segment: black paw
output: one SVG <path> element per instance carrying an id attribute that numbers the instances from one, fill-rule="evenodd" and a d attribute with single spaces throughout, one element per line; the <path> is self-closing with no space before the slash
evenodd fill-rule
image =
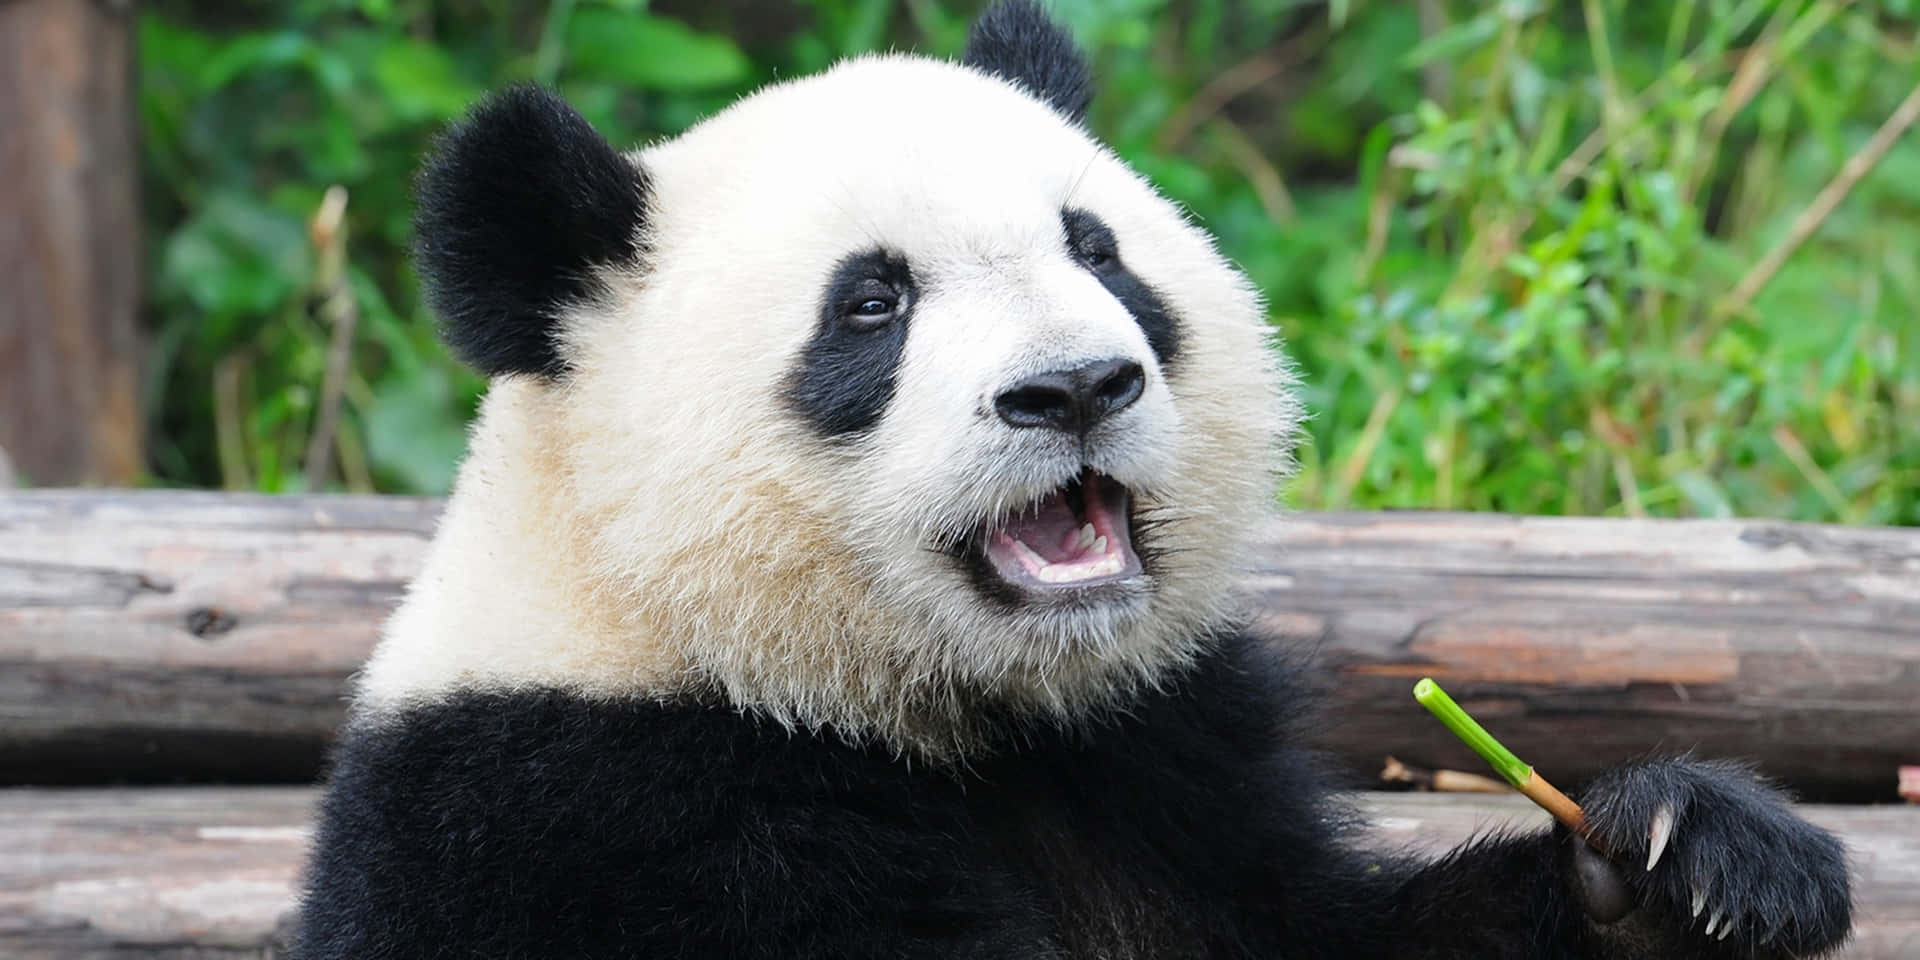
<path id="1" fill-rule="evenodd" d="M 1608 772 L 1580 796 L 1592 841 L 1609 856 L 1603 861 L 1576 838 L 1570 862 L 1575 887 L 1594 919 L 1610 923 L 1632 911 L 1634 925 L 1696 956 L 1812 956 L 1835 947 L 1847 937 L 1851 923 L 1850 882 L 1842 846 L 1832 835 L 1795 815 L 1784 796 L 1738 764 L 1675 758 L 1636 763 Z"/>

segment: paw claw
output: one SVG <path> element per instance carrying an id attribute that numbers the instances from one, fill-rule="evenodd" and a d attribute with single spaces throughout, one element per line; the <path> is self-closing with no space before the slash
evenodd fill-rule
<path id="1" fill-rule="evenodd" d="M 1721 911 L 1715 910 L 1710 916 L 1704 932 L 1708 935 L 1712 935 L 1721 922 Z"/>
<path id="2" fill-rule="evenodd" d="M 1663 804 L 1653 814 L 1649 827 L 1649 852 L 1645 870 L 1651 871 L 1659 861 L 1667 846 L 1674 826 L 1674 813 L 1671 805 Z"/>
<path id="3" fill-rule="evenodd" d="M 1697 888 L 1693 890 L 1691 906 L 1691 913 L 1694 918 L 1698 918 L 1701 914 L 1705 905 L 1705 897 L 1702 891 Z"/>
<path id="4" fill-rule="evenodd" d="M 1728 919 L 1724 926 L 1722 926 L 1717 937 L 1718 940 L 1725 940 L 1728 935 L 1731 931 L 1733 924 L 1732 919 Z"/>

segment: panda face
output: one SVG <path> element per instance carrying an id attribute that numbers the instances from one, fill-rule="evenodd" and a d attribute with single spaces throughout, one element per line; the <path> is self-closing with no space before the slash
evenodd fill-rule
<path id="1" fill-rule="evenodd" d="M 496 156 L 430 168 L 422 227 L 422 262 L 455 346 L 497 378 L 441 540 L 459 540 L 462 514 L 543 518 L 485 549 L 502 567 L 480 576 L 434 560 L 369 672 L 371 691 L 437 672 L 473 682 L 552 683 L 609 693 L 711 690 L 782 720 L 841 728 L 933 754 L 957 749 L 989 702 L 1071 719 L 1180 667 L 1229 611 L 1226 594 L 1248 533 L 1268 505 L 1295 415 L 1256 294 L 1181 214 L 1077 124 L 1085 67 L 1040 70 L 1066 41 L 1022 3 L 1002 6 L 1001 49 L 976 38 L 966 65 L 902 56 L 865 58 L 755 94 L 676 139 L 624 158 L 563 133 L 552 154 L 573 170 L 529 178 L 526 163 L 476 177 Z M 487 623 L 557 622 L 538 639 L 498 640 L 454 670 L 403 637 L 429 627 L 455 581 L 506 578 L 545 598 L 531 619 L 525 601 L 470 596 L 460 614 L 466 633 L 488 633 Z M 453 283 L 470 260 L 479 285 L 515 281 L 527 260 L 568 282 L 559 294 L 510 290 L 526 319 Z M 524 209 L 493 246 L 534 248 L 489 271 L 473 220 Z M 479 180 L 496 188 L 458 203 L 429 202 Z M 538 113 L 570 110 L 524 91 Z M 573 268 L 552 270 L 555 245 Z"/>
<path id="2" fill-rule="evenodd" d="M 1036 183 L 1037 157 L 958 156 L 920 169 L 952 191 L 945 210 L 896 198 L 844 197 L 841 203 L 867 227 L 825 276 L 804 341 L 784 375 L 782 399 L 860 503 L 912 505 L 910 509 L 881 511 L 850 504 L 839 513 L 888 559 L 882 568 L 933 581 L 963 575 L 978 601 L 1008 614 L 1048 617 L 1142 604 L 1152 593 L 1134 490 L 1149 491 L 1176 467 L 1180 416 L 1167 381 L 1181 333 L 1178 318 L 1124 262 L 1114 233 L 1097 214 L 1074 203 L 1072 177 L 1094 163 L 1113 163 L 1088 142 L 1067 142 L 1054 152 L 1051 191 Z M 1014 224 L 972 222 L 968 206 L 1020 197 L 1027 208 Z M 991 129 L 957 129 L 948 121 L 914 135 L 952 137 L 956 147 L 990 140 Z M 952 596 L 951 583 L 932 588 Z"/>
<path id="3" fill-rule="evenodd" d="M 916 515 L 890 517 L 872 536 L 913 543 L 950 558 L 984 599 L 1008 610 L 1054 611 L 1129 602 L 1148 586 L 1133 489 L 1150 487 L 1173 467 L 1179 418 L 1165 379 L 1178 345 L 1179 323 L 1158 297 L 1123 264 L 1112 230 L 1087 209 L 1060 209 L 1056 236 L 1023 233 L 999 252 L 957 250 L 937 259 L 878 248 L 846 257 L 823 291 L 816 327 L 787 379 L 787 400 L 815 434 L 841 444 L 868 440 L 848 482 L 869 487 L 868 497 L 921 505 Z"/>

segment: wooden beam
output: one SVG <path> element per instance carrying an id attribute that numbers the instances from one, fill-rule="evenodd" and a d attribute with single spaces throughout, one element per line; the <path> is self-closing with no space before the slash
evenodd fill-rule
<path id="1" fill-rule="evenodd" d="M 325 745 L 343 716 L 347 679 L 370 652 L 379 626 L 419 565 L 440 505 L 434 500 L 353 496 L 305 498 L 175 492 L 25 491 L 0 497 L 0 783 L 220 778 L 249 782 L 311 779 L 319 770 Z"/>
<path id="2" fill-rule="evenodd" d="M 1326 737 L 1358 773 L 1376 767 L 1383 752 L 1422 766 L 1482 772 L 1482 761 L 1413 705 L 1408 691 L 1420 676 L 1432 674 L 1483 724 L 1556 783 L 1572 784 L 1647 751 L 1696 750 L 1705 755 L 1749 758 L 1814 799 L 1893 801 L 1898 766 L 1920 754 L 1920 529 L 1820 526 L 1758 521 L 1664 521 L 1386 513 L 1300 517 L 1271 529 L 1247 587 L 1267 633 L 1318 651 L 1333 694 Z"/>
<path id="3" fill-rule="evenodd" d="M 0 791 L 0 955 L 38 960 L 148 958 L 267 957 L 285 929 L 309 835 L 308 822 L 314 796 L 310 789 L 258 787 Z M 1920 807 L 1803 807 L 1811 820 L 1837 832 L 1851 849 L 1858 880 L 1859 934 L 1844 960 L 1890 960 L 1920 956 Z M 1385 847 L 1437 852 L 1501 825 L 1545 827 L 1545 815 L 1519 798 L 1422 794 L 1368 794 L 1361 803 L 1373 824 L 1373 841 Z"/>
<path id="4" fill-rule="evenodd" d="M 1478 761 L 1411 701 L 1411 683 L 1429 672 L 1499 737 L 1555 782 L 1571 786 L 1604 768 L 1654 748 L 1751 758 L 1813 799 L 1894 799 L 1898 767 L 1920 755 L 1920 530 L 1848 528 L 1739 521 L 1645 521 L 1390 513 L 1292 516 L 1260 531 L 1256 565 L 1242 583 L 1261 627 L 1285 647 L 1317 653 L 1332 702 L 1322 735 L 1356 777 L 1372 777 L 1387 754 L 1423 766 L 1479 771 Z M 0 782 L 39 783 L 186 778 L 301 779 L 313 776 L 342 709 L 345 686 L 420 561 L 440 506 L 435 500 L 349 496 L 285 497 L 177 492 L 24 491 L 0 496 Z"/>
<path id="5" fill-rule="evenodd" d="M 296 880 L 305 856 L 314 791 L 303 788 L 209 788 L 76 791 L 0 790 L 0 956 L 37 960 L 164 958 L 170 960 L 268 957 L 280 925 L 292 909 Z"/>
<path id="6" fill-rule="evenodd" d="M 93 0 L 8 0 L 0 3 L 0 403 L 0 442 L 20 476 L 35 484 L 127 484 L 143 469 L 138 379 L 141 356 L 136 327 L 141 250 L 128 4 Z"/>

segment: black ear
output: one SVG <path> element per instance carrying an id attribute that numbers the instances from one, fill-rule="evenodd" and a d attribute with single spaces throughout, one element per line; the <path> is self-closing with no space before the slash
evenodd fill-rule
<path id="1" fill-rule="evenodd" d="M 1092 96 L 1091 73 L 1086 60 L 1068 32 L 1051 20 L 1034 0 L 1001 0 L 981 15 L 972 27 L 962 60 L 965 65 L 1014 81 L 1076 123 L 1083 120 Z"/>
<path id="2" fill-rule="evenodd" d="M 563 307 L 596 294 L 595 266 L 631 262 L 639 255 L 647 189 L 642 170 L 616 152 L 570 105 L 553 93 L 530 85 L 506 89 L 482 102 L 440 138 L 426 160 L 417 185 L 415 255 L 430 305 L 441 320 L 441 336 L 462 360 L 486 375 L 523 374 L 557 377 L 568 365 L 559 349 L 558 318 Z"/>

